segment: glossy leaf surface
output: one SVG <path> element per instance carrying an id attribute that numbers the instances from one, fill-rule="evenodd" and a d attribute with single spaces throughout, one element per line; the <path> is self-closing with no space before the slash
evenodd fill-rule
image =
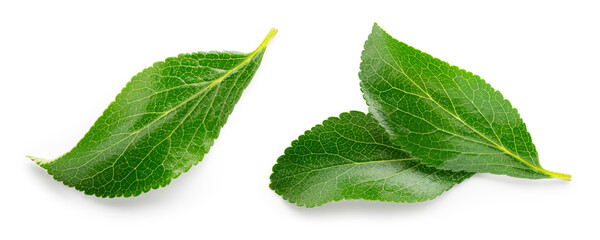
<path id="1" fill-rule="evenodd" d="M 537 152 L 531 137 L 517 111 L 502 95 L 478 76 L 442 61 L 396 40 L 375 24 L 373 30 L 365 44 L 362 59 L 360 76 L 362 89 L 370 111 L 390 136 L 393 143 L 400 146 L 425 163 L 433 167 L 450 170 L 493 173 L 525 178 L 558 178 L 570 181 L 570 175 L 544 170 L 539 162 Z"/>
<path id="2" fill-rule="evenodd" d="M 391 202 L 419 202 L 433 199 L 473 174 L 465 172 L 455 172 L 429 167 L 412 157 L 399 147 L 392 145 L 386 133 L 371 116 L 360 112 L 342 113 L 339 118 L 332 117 L 324 121 L 322 125 L 317 125 L 293 142 L 273 168 L 270 187 L 285 199 L 300 206 L 313 207 L 333 201 L 356 199 L 373 200 Z"/>
<path id="3" fill-rule="evenodd" d="M 133 77 L 122 91 L 98 119 L 88 132 L 72 150 L 55 160 L 30 157 L 57 180 L 86 193 L 101 197 L 136 196 L 144 192 L 169 184 L 171 180 L 198 163 L 209 150 L 245 88 L 249 83 L 259 66 L 268 42 L 277 32 L 273 29 L 258 48 L 251 53 L 227 52 L 201 52 L 179 55 L 154 64 Z"/>

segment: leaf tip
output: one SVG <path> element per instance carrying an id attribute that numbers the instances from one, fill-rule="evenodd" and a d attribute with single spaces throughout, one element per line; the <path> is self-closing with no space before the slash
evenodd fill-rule
<path id="1" fill-rule="evenodd" d="M 381 31 L 383 31 L 383 28 L 376 22 L 375 21 L 372 28 L 372 32 Z"/>
<path id="2" fill-rule="evenodd" d="M 28 155 L 25 156 L 27 157 L 33 161 L 37 164 L 39 165 L 43 165 L 53 161 L 56 159 L 48 159 L 36 157 Z"/>

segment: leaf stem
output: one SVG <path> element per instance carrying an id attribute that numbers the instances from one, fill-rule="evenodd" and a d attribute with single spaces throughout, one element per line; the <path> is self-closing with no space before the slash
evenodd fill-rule
<path id="1" fill-rule="evenodd" d="M 278 31 L 277 29 L 273 28 L 272 28 L 266 36 L 262 43 L 261 43 L 255 51 L 256 52 L 257 52 L 265 48 L 273 37 L 275 36 Z"/>
<path id="2" fill-rule="evenodd" d="M 547 170 L 544 169 L 544 173 L 548 174 L 549 175 L 553 178 L 556 178 L 568 181 L 571 181 L 571 175 L 569 174 L 555 172 Z"/>
<path id="3" fill-rule="evenodd" d="M 503 146 L 497 145 L 499 149 L 503 151 L 507 154 L 519 160 L 533 169 L 543 173 L 546 174 L 552 178 L 556 178 L 568 181 L 571 181 L 571 175 L 569 174 L 555 172 L 544 169 L 540 167 L 538 167 L 526 161 L 519 156 L 513 153 Z"/>

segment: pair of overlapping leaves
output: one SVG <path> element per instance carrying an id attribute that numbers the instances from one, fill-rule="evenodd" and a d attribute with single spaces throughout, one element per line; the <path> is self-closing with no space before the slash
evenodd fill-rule
<path id="1" fill-rule="evenodd" d="M 311 207 L 345 199 L 359 199 L 395 202 L 418 202 L 433 199 L 477 172 L 499 174 L 529 179 L 554 178 L 570 180 L 570 175 L 549 171 L 542 168 L 532 139 L 517 111 L 501 94 L 479 77 L 442 61 L 396 40 L 375 24 L 373 30 L 365 44 L 360 69 L 361 88 L 369 108 L 369 114 L 353 111 L 326 120 L 295 140 L 273 168 L 270 187 L 286 199 L 300 206 Z"/>

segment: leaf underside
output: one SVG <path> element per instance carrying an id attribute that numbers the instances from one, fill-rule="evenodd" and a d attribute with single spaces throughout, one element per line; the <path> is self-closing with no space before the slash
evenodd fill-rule
<path id="1" fill-rule="evenodd" d="M 492 173 L 532 179 L 547 178 L 558 178 L 570 180 L 570 175 L 549 171 L 542 168 L 538 159 L 538 154 L 524 123 L 515 108 L 498 92 L 478 76 L 442 61 L 396 40 L 375 24 L 373 30 L 365 44 L 360 69 L 361 88 L 370 111 L 390 136 L 393 143 L 400 146 L 430 166 L 449 170 Z"/>
<path id="2" fill-rule="evenodd" d="M 274 28 L 258 48 L 251 53 L 227 52 L 201 52 L 179 55 L 154 64 L 133 77 L 122 91 L 97 120 L 88 132 L 72 150 L 55 160 L 47 160 L 31 157 L 35 161 L 57 180 L 88 194 L 103 197 L 136 196 L 149 190 L 168 185 L 171 181 L 200 161 L 209 150 L 245 88 L 249 83 L 259 66 L 268 42 L 276 32 Z"/>
<path id="3" fill-rule="evenodd" d="M 300 206 L 311 207 L 322 205 L 328 202 L 355 199 L 373 200 L 391 202 L 421 202 L 435 198 L 472 175 L 472 173 L 447 171 L 426 166 L 403 150 L 390 142 L 388 136 L 371 115 L 353 111 L 348 113 L 342 113 L 339 118 L 332 117 L 324 121 L 322 125 L 317 125 L 296 140 L 292 144 L 278 160 L 273 169 L 270 187 L 285 199 Z"/>

